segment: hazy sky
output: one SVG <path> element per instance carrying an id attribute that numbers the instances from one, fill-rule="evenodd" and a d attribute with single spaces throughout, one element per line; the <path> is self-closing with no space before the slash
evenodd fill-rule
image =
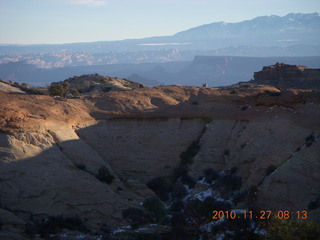
<path id="1" fill-rule="evenodd" d="M 320 0 L 0 0 L 0 43 L 17 43 L 21 44 L 87 42 L 95 41 L 114 40 L 170 35 L 180 31 L 204 24 L 221 21 L 230 22 L 236 22 L 251 19 L 258 16 L 275 15 L 283 16 L 289 13 L 303 13 L 320 12 Z"/>

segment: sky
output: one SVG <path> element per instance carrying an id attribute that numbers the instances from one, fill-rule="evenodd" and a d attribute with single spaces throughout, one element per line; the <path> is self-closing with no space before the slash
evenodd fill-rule
<path id="1" fill-rule="evenodd" d="M 259 16 L 274 15 L 283 16 L 289 13 L 307 13 L 320 12 L 320 0 L 0 0 L 0 44 L 53 44 L 118 40 L 171 35 L 190 28 L 214 22 L 238 22 L 252 19 Z"/>

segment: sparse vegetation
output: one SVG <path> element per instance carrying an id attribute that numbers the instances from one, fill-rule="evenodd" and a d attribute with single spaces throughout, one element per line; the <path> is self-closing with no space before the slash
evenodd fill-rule
<path id="1" fill-rule="evenodd" d="M 231 203 L 224 201 L 219 201 L 214 198 L 210 196 L 208 197 L 207 197 L 202 201 L 198 199 L 191 200 L 188 204 L 186 210 L 189 214 L 197 219 L 210 219 L 212 215 L 212 211 L 215 210 L 219 211 L 222 210 L 222 211 L 229 210 L 231 207 Z"/>
<path id="2" fill-rule="evenodd" d="M 265 228 L 268 234 L 262 240 L 275 240 L 273 239 L 282 240 L 318 240 L 320 235 L 320 225 L 312 221 L 308 220 L 302 220 L 282 219 L 278 219 L 274 217 L 274 218 L 269 221 L 265 223 Z"/>
<path id="3" fill-rule="evenodd" d="M 170 192 L 173 190 L 173 182 L 167 177 L 158 177 L 149 181 L 147 184 L 148 187 L 155 192 L 162 201 L 168 201 Z"/>
<path id="4" fill-rule="evenodd" d="M 241 84 L 240 87 L 243 88 L 251 88 L 254 86 L 251 84 Z"/>
<path id="5" fill-rule="evenodd" d="M 239 90 L 232 89 L 234 90 L 230 91 L 229 95 L 230 94 L 239 94 Z"/>
<path id="6" fill-rule="evenodd" d="M 141 209 L 137 208 L 128 208 L 123 211 L 122 214 L 124 218 L 129 220 L 131 224 L 131 227 L 136 228 L 141 225 L 148 223 L 152 220 L 152 216 Z"/>
<path id="7" fill-rule="evenodd" d="M 238 176 L 231 174 L 220 174 L 218 178 L 217 178 L 215 182 L 215 186 L 221 189 L 221 191 L 225 193 L 229 193 L 234 191 L 240 189 L 242 185 L 242 178 L 239 176 Z"/>
<path id="8" fill-rule="evenodd" d="M 197 141 L 193 141 L 189 147 L 188 147 L 186 151 L 185 151 L 180 154 L 181 164 L 184 165 L 192 164 L 193 160 L 193 159 L 197 154 L 200 149 L 200 147 L 199 140 L 195 140 Z"/>
<path id="9" fill-rule="evenodd" d="M 173 188 L 171 195 L 171 198 L 174 199 L 180 199 L 184 198 L 187 194 L 188 192 L 186 188 L 183 184 L 176 183 Z"/>
<path id="10" fill-rule="evenodd" d="M 200 178 L 203 178 L 205 182 L 209 183 L 207 184 L 212 184 L 213 181 L 216 180 L 217 176 L 218 178 L 218 171 L 217 173 L 214 169 L 210 168 L 206 168 L 208 169 L 203 170 L 203 176 Z"/>
<path id="11" fill-rule="evenodd" d="M 188 165 L 180 165 L 174 169 L 171 178 L 156 178 L 152 184 L 154 192 L 159 192 L 156 187 L 165 191 L 166 195 L 165 202 L 168 207 L 166 210 L 167 214 L 171 216 L 168 223 L 172 228 L 171 234 L 177 239 L 215 239 L 221 233 L 225 233 L 228 239 L 257 239 L 257 234 L 254 233 L 255 224 L 249 219 L 233 219 L 232 222 L 227 220 L 212 226 L 211 232 L 202 232 L 198 229 L 212 221 L 212 211 L 230 211 L 238 203 L 243 201 L 247 195 L 247 191 L 240 191 L 242 183 L 242 178 L 236 175 L 237 168 L 233 167 L 228 170 L 218 172 L 211 168 L 203 170 L 203 174 L 198 179 L 203 180 L 209 185 L 201 185 L 208 188 L 194 195 L 190 193 L 195 186 L 195 182 L 187 187 L 184 180 L 188 174 Z M 155 207 L 153 208 L 158 208 L 163 210 L 157 199 L 148 199 Z M 168 184 L 171 186 L 164 188 Z"/>
<path id="12" fill-rule="evenodd" d="M 154 218 L 155 222 L 159 223 L 164 224 L 168 222 L 168 218 L 167 217 L 168 213 L 164 205 L 158 198 L 154 197 L 153 198 L 149 198 L 147 199 L 143 202 L 143 206 L 150 212 L 154 214 Z"/>
<path id="13" fill-rule="evenodd" d="M 180 165 L 174 169 L 171 177 L 173 182 L 176 183 L 176 182 L 180 182 L 180 183 L 188 185 L 191 189 L 192 188 L 195 186 L 196 182 L 190 175 L 189 177 L 188 171 L 188 167 L 184 165 Z"/>
<path id="14" fill-rule="evenodd" d="M 314 134 L 313 133 L 311 134 L 305 138 L 305 141 L 306 147 L 310 147 L 313 143 L 315 140 Z"/>
<path id="15" fill-rule="evenodd" d="M 48 89 L 50 95 L 53 96 L 58 96 L 63 97 L 65 98 L 68 92 L 69 83 L 64 81 L 65 82 L 57 82 L 51 83 L 50 87 Z"/>
<path id="16" fill-rule="evenodd" d="M 85 231 L 86 229 L 83 223 L 82 219 L 77 216 L 73 217 L 64 217 L 61 215 L 57 216 L 50 216 L 47 218 L 39 220 L 28 222 L 26 225 L 25 233 L 30 236 L 34 236 L 34 235 L 38 234 L 42 237 L 45 237 L 51 234 L 56 233 L 61 230 L 64 229 L 72 230 Z"/>

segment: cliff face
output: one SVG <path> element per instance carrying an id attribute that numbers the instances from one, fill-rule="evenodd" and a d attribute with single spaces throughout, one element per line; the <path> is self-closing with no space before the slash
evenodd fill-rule
<path id="1" fill-rule="evenodd" d="M 156 195 L 146 184 L 155 178 L 169 176 L 182 162 L 181 154 L 189 151 L 193 143 L 197 143 L 188 167 L 189 174 L 196 181 L 205 169 L 212 168 L 219 172 L 237 168 L 237 175 L 242 178 L 241 190 L 247 190 L 255 186 L 255 194 L 254 206 L 261 209 L 298 211 L 306 209 L 311 201 L 319 197 L 320 187 L 320 147 L 319 143 L 320 131 L 320 97 L 318 92 L 295 90 L 280 91 L 276 88 L 265 86 L 255 87 L 248 84 L 242 84 L 231 87 L 217 89 L 182 87 L 177 86 L 139 89 L 132 91 L 107 93 L 79 99 L 60 100 L 45 96 L 20 95 L 0 93 L 1 102 L 0 166 L 0 205 L 5 216 L 11 216 L 0 219 L 3 224 L 0 236 L 24 236 L 23 232 L 28 221 L 59 215 L 83 218 L 87 227 L 97 232 L 104 223 L 115 229 L 120 226 L 125 226 L 129 220 L 123 217 L 123 210 L 130 208 L 141 208 L 141 202 Z M 309 213 L 310 219 L 317 219 L 320 209 L 316 208 Z M 248 207 L 244 201 L 239 207 Z"/>
<path id="2" fill-rule="evenodd" d="M 284 88 L 307 89 L 320 89 L 320 69 L 311 69 L 307 67 L 300 65 L 292 65 L 280 63 L 275 63 L 277 64 L 271 66 L 263 67 L 262 71 L 254 73 L 254 80 L 251 82 L 253 83 L 271 85 L 276 86 L 280 88 Z"/>

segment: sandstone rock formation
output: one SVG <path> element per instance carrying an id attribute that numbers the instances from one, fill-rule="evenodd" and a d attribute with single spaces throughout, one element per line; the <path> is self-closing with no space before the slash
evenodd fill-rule
<path id="1" fill-rule="evenodd" d="M 102 93 L 76 99 L 59 99 L 47 96 L 11 94 L 0 92 L 0 211 L 5 217 L 0 218 L 3 225 L 0 233 L 8 238 L 15 236 L 27 237 L 23 230 L 30 220 L 34 222 L 50 216 L 76 217 L 82 219 L 86 227 L 98 233 L 107 224 L 112 230 L 123 229 L 131 222 L 122 216 L 123 210 L 130 208 L 144 209 L 140 204 L 146 199 L 156 194 L 147 187 L 148 182 L 157 177 L 169 177 L 175 168 L 181 165 L 181 153 L 190 151 L 190 146 L 196 142 L 197 147 L 192 154 L 192 161 L 188 166 L 190 176 L 197 180 L 204 170 L 210 168 L 221 171 L 237 168 L 237 175 L 242 178 L 241 190 L 247 190 L 255 186 L 255 207 L 262 209 L 297 211 L 307 209 L 310 202 L 318 197 L 320 190 L 319 140 L 320 134 L 320 92 L 308 90 L 283 90 L 270 86 L 258 86 L 246 83 L 222 88 L 204 88 L 173 86 L 168 86 Z M 310 209 L 309 218 L 318 221 L 319 208 Z"/>
<path id="2" fill-rule="evenodd" d="M 311 69 L 307 67 L 299 65 L 292 65 L 280 63 L 276 63 L 275 65 L 263 67 L 262 71 L 254 73 L 254 79 L 251 83 L 271 85 L 276 86 L 280 88 L 284 88 L 307 89 L 320 89 L 320 69 Z"/>
<path id="3" fill-rule="evenodd" d="M 68 90 L 71 94 L 76 91 L 83 94 L 90 94 L 100 92 L 106 92 L 124 90 L 130 90 L 143 87 L 143 85 L 135 82 L 124 79 L 118 78 L 113 78 L 106 76 L 102 76 L 98 74 L 92 74 L 86 75 L 76 76 L 65 80 L 64 82 L 69 84 Z"/>

